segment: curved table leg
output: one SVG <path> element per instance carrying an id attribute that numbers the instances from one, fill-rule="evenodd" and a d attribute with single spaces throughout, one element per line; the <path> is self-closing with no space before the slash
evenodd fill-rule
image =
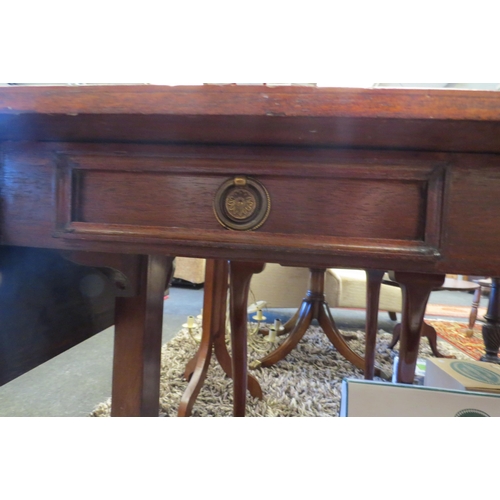
<path id="1" fill-rule="evenodd" d="M 437 334 L 435 329 L 424 321 L 422 325 L 421 337 L 427 337 L 431 350 L 433 354 L 436 358 L 444 358 L 453 359 L 456 357 L 452 355 L 445 355 L 438 350 L 437 343 Z M 393 333 L 393 337 L 389 345 L 389 349 L 393 349 L 397 343 L 400 339 L 401 331 L 401 324 L 397 324 L 394 328 Z"/>
<path id="2" fill-rule="evenodd" d="M 232 378 L 232 362 L 225 341 L 226 328 L 225 324 L 229 267 L 227 261 L 208 259 L 206 263 L 206 273 L 205 277 L 202 337 L 200 346 L 195 356 L 187 363 L 184 376 L 190 382 L 183 395 L 178 411 L 178 416 L 183 417 L 190 416 L 196 399 L 205 381 L 213 349 L 216 358 L 226 375 Z M 249 374 L 247 382 L 249 392 L 254 398 L 262 399 L 263 395 L 261 387 L 256 378 Z"/>
<path id="3" fill-rule="evenodd" d="M 278 337 L 279 336 L 285 335 L 291 332 L 295 327 L 299 319 L 300 315 L 301 308 L 299 308 L 295 313 L 292 318 L 291 318 L 283 325 L 283 329 L 278 333 Z"/>
<path id="4" fill-rule="evenodd" d="M 318 321 L 324 332 L 340 354 L 360 370 L 364 370 L 365 366 L 365 360 L 353 351 L 350 348 L 337 328 L 329 309 L 328 305 L 325 303 L 320 306 L 318 313 Z"/>
<path id="5" fill-rule="evenodd" d="M 210 333 L 205 334 L 203 331 L 200 347 L 196 356 L 192 359 L 190 363 L 195 365 L 188 385 L 182 396 L 178 411 L 178 417 L 187 417 L 191 415 L 192 409 L 195 401 L 204 383 L 210 362 L 212 350 L 212 341 Z"/>
<path id="6" fill-rule="evenodd" d="M 199 352 L 200 354 L 200 347 L 199 349 L 193 357 L 186 365 L 186 367 L 184 373 L 184 379 L 189 382 L 196 368 Z M 202 339 L 201 343 L 203 343 L 203 336 L 202 334 Z"/>
<path id="7" fill-rule="evenodd" d="M 401 330 L 401 323 L 397 323 L 399 324 L 396 324 L 393 330 L 392 337 L 392 339 L 388 347 L 388 348 L 392 350 L 396 345 L 399 342 Z"/>
<path id="8" fill-rule="evenodd" d="M 216 334 L 214 337 L 214 353 L 220 365 L 228 377 L 232 378 L 232 362 L 230 354 L 229 354 L 225 340 L 225 335 Z M 248 374 L 247 382 L 248 390 L 252 397 L 262 400 L 263 398 L 263 392 L 257 379 L 252 374 Z"/>
<path id="9" fill-rule="evenodd" d="M 187 365 L 185 375 L 190 381 L 182 397 L 177 416 L 187 416 L 191 415 L 192 408 L 206 377 L 215 336 L 225 335 L 225 325 L 228 277 L 228 261 L 208 259 L 206 263 L 202 333 L 202 338 L 200 346 L 195 356 Z"/>
<path id="10" fill-rule="evenodd" d="M 343 334 L 337 329 L 324 295 L 324 281 L 325 269 L 319 269 L 311 268 L 307 295 L 300 308 L 295 315 L 286 325 L 285 329 L 292 328 L 289 336 L 277 349 L 260 360 L 253 363 L 251 368 L 268 367 L 281 360 L 293 350 L 304 335 L 314 319 L 318 319 L 322 329 L 340 353 L 361 370 L 365 371 L 365 359 L 359 356 L 351 350 L 346 341 L 357 337 Z M 377 323 L 377 317 L 373 320 L 374 312 L 370 312 L 371 322 L 369 328 L 369 335 L 373 336 L 374 331 L 376 335 Z M 381 376 L 381 369 L 374 369 L 374 360 L 367 376 L 373 378 L 374 374 Z M 378 296 L 374 296 L 371 300 L 373 311 L 375 308 L 375 301 L 378 305 Z M 374 271 L 375 275 L 373 279 L 377 279 L 381 272 L 380 279 L 384 274 L 380 271 Z M 375 350 L 374 345 L 368 347 L 368 352 L 373 351 L 373 359 Z"/>
<path id="11" fill-rule="evenodd" d="M 232 355 L 232 374 L 234 389 L 233 416 L 238 417 L 245 416 L 246 394 L 248 380 L 247 371 L 247 305 L 250 282 L 253 274 L 261 272 L 266 264 L 260 263 L 254 263 L 231 261 L 229 266 L 230 280 L 230 313 L 231 333 Z"/>
<path id="12" fill-rule="evenodd" d="M 438 349 L 437 344 L 437 334 L 435 328 L 427 324 L 424 320 L 422 327 L 421 333 L 421 337 L 427 337 L 431 350 L 433 354 L 436 358 L 443 358 L 454 359 L 457 357 L 453 355 L 445 355 L 441 353 Z"/>
<path id="13" fill-rule="evenodd" d="M 466 337 L 470 338 L 474 335 L 474 328 L 477 318 L 478 310 L 480 303 L 482 291 L 482 287 L 480 285 L 474 292 L 473 301 L 469 318 L 469 322 L 468 327 L 466 331 Z"/>
<path id="14" fill-rule="evenodd" d="M 300 307 L 295 313 L 283 326 L 281 330 L 277 334 L 277 336 L 282 336 L 286 335 L 292 331 L 295 327 L 299 318 L 300 314 Z M 268 335 L 270 331 L 266 328 L 262 328 L 262 326 L 259 332 L 259 333 L 263 335 Z"/>
<path id="15" fill-rule="evenodd" d="M 413 384 L 423 320 L 427 303 L 432 290 L 442 285 L 445 277 L 444 275 L 435 275 L 404 272 L 395 272 L 395 281 L 399 283 L 402 289 L 403 297 L 403 304 L 399 358 L 397 381 L 399 383 Z"/>
<path id="16" fill-rule="evenodd" d="M 299 311 L 299 316 L 294 328 L 284 342 L 275 350 L 268 355 L 253 364 L 251 368 L 268 367 L 273 365 L 285 357 L 294 349 L 309 327 L 313 318 L 313 304 L 305 300 L 304 300 Z"/>

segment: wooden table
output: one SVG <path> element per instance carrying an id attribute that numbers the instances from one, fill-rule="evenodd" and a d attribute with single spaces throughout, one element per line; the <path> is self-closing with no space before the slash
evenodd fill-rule
<path id="1" fill-rule="evenodd" d="M 246 388 L 246 297 L 250 278 L 266 261 L 314 268 L 351 267 L 375 270 L 393 269 L 404 295 L 398 381 L 412 383 L 421 325 L 429 292 L 441 284 L 446 273 L 489 276 L 500 276 L 500 93 L 476 91 L 383 89 L 331 89 L 306 87 L 220 86 L 183 87 L 129 86 L 0 87 L 0 244 L 57 249 L 74 262 L 108 269 L 117 288 L 112 415 L 157 415 L 163 291 L 173 255 L 229 261 L 233 341 L 232 373 L 236 388 L 235 415 L 244 415 Z"/>
<path id="2" fill-rule="evenodd" d="M 479 284 L 469 281 L 450 278 L 445 278 L 443 284 L 437 287 L 434 291 L 476 291 L 480 289 Z M 423 320 L 421 332 L 421 337 L 427 337 L 432 352 L 435 357 L 444 358 L 453 358 L 456 356 L 448 356 L 443 354 L 438 350 L 437 341 L 437 334 L 435 328 Z M 393 349 L 399 340 L 401 331 L 401 324 L 397 324 L 394 328 L 392 341 L 389 345 L 389 349 Z M 396 281 L 390 280 L 383 280 L 383 283 L 394 286 L 400 286 Z"/>

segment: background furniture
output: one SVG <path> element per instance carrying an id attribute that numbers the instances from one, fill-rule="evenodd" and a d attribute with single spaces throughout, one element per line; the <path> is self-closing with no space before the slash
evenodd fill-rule
<path id="1" fill-rule="evenodd" d="M 284 333 L 289 333 L 288 338 L 277 349 L 255 364 L 257 368 L 270 366 L 281 360 L 294 348 L 304 335 L 312 319 L 317 319 L 322 329 L 341 354 L 348 359 L 356 366 L 364 371 L 366 379 L 372 379 L 378 372 L 374 365 L 376 334 L 378 327 L 378 310 L 388 310 L 392 318 L 396 320 L 396 312 L 401 312 L 402 296 L 399 289 L 378 282 L 385 273 L 360 270 L 342 269 L 309 269 L 288 267 L 275 264 L 267 264 L 263 272 L 253 277 L 251 284 L 249 297 L 254 301 L 264 300 L 269 308 L 295 308 L 302 304 L 294 316 L 285 324 Z M 367 341 L 364 359 L 352 352 L 344 341 L 329 309 L 333 307 L 343 307 L 361 309 L 366 309 L 366 337 Z M 370 289 L 370 279 L 373 283 Z"/>
<path id="2" fill-rule="evenodd" d="M 249 303 L 262 300 L 266 301 L 268 308 L 298 308 L 306 294 L 310 271 L 306 268 L 291 267 L 272 263 L 268 263 L 262 273 L 255 275 L 252 279 L 250 287 Z M 366 309 L 367 301 L 366 289 L 367 285 L 366 272 L 363 270 L 330 268 L 326 270 L 324 281 L 324 289 L 325 299 L 330 308 L 345 308 Z M 397 313 L 401 312 L 402 304 L 401 290 L 386 284 L 382 284 L 380 293 L 379 310 Z"/>
<path id="3" fill-rule="evenodd" d="M 471 311 L 469 317 L 469 321 L 468 328 L 465 334 L 469 337 L 472 337 L 474 328 L 477 318 L 478 310 L 483 290 L 484 288 L 490 289 L 492 285 L 492 278 L 482 278 L 480 279 L 472 279 L 473 282 L 478 284 L 478 286 L 474 293 L 472 306 Z"/>
<path id="4" fill-rule="evenodd" d="M 445 290 L 452 291 L 477 291 L 479 285 L 470 281 L 450 278 L 445 278 L 444 282 L 433 290 L 436 291 Z M 435 357 L 442 358 L 449 357 L 439 352 L 437 345 L 437 334 L 435 328 L 424 321 L 422 325 L 421 337 L 425 337 L 428 339 L 432 352 Z M 393 338 L 389 346 L 392 350 L 397 343 L 400 337 L 401 325 L 399 324 L 395 326 L 393 333 Z M 383 281 L 387 284 L 395 287 L 399 287 L 398 283 L 393 280 L 389 279 Z"/>
<path id="5" fill-rule="evenodd" d="M 189 258 L 183 257 L 176 257 L 175 264 L 174 279 L 178 279 L 196 285 L 202 285 L 205 280 L 205 276 L 206 260 L 204 259 Z"/>
<path id="6" fill-rule="evenodd" d="M 498 347 L 500 344 L 500 277 L 495 276 L 490 279 L 490 283 L 487 281 L 481 281 L 478 283 L 482 286 L 490 286 L 490 293 L 487 311 L 484 317 L 485 323 L 483 324 L 482 331 L 483 339 L 485 347 L 485 355 L 480 359 L 483 361 L 496 363 L 500 363 L 498 356 Z"/>
<path id="7" fill-rule="evenodd" d="M 359 355 L 352 351 L 337 328 L 324 294 L 325 269 L 319 269 L 311 268 L 309 277 L 307 290 L 300 307 L 295 314 L 285 325 L 283 333 L 289 333 L 288 337 L 279 347 L 256 363 L 254 367 L 268 367 L 283 359 L 292 351 L 303 336 L 314 319 L 318 321 L 322 329 L 339 353 L 361 370 L 365 370 L 365 378 L 373 379 L 375 369 L 372 365 L 372 357 L 374 363 L 374 354 L 363 359 Z M 376 321 L 367 321 L 367 336 L 370 331 L 373 337 L 376 333 Z M 373 305 L 378 315 L 377 296 Z M 366 364 L 369 357 L 370 362 Z"/>
<path id="8" fill-rule="evenodd" d="M 157 415 L 163 297 L 175 256 L 229 260 L 232 292 L 231 318 L 233 338 L 232 374 L 235 386 L 234 413 L 244 415 L 247 380 L 245 353 L 248 286 L 255 267 L 244 263 L 278 262 L 285 265 L 323 268 L 392 269 L 404 292 L 398 382 L 413 382 L 422 321 L 429 292 L 449 273 L 491 276 L 500 275 L 500 140 L 500 93 L 479 91 L 395 89 L 335 89 L 304 87 L 216 86 L 201 87 L 114 86 L 0 88 L 0 245 L 50 248 L 70 252 L 74 261 L 87 265 L 114 269 L 113 282 L 116 293 L 112 415 Z M 214 200 L 238 222 L 248 231 L 229 230 L 216 215 Z M 260 196 L 251 183 L 262 186 Z M 474 204 L 464 204 L 463 199 L 475 199 Z"/>

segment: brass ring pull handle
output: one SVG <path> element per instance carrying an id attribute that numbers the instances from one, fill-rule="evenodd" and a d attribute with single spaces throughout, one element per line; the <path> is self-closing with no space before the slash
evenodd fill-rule
<path id="1" fill-rule="evenodd" d="M 220 224 L 229 229 L 243 231 L 254 230 L 262 226 L 268 217 L 270 210 L 270 198 L 268 192 L 262 184 L 254 179 L 243 176 L 237 176 L 223 183 L 216 192 L 214 203 L 214 210 L 216 217 Z"/>

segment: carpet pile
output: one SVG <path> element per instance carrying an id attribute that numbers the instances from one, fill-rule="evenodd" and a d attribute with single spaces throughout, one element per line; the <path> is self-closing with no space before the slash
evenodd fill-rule
<path id="1" fill-rule="evenodd" d="M 296 348 L 283 360 L 271 367 L 253 371 L 263 390 L 264 398 L 261 402 L 248 395 L 246 413 L 250 417 L 337 417 L 340 409 L 341 385 L 343 378 L 363 378 L 363 373 L 341 356 L 318 327 L 311 327 Z M 176 417 L 180 400 L 188 383 L 182 379 L 186 364 L 196 353 L 198 346 L 184 329 L 163 347 L 160 397 L 160 416 Z M 219 365 L 212 359 L 206 380 L 193 409 L 193 417 L 232 417 L 232 380 L 226 377 Z M 380 330 L 377 340 L 376 365 L 384 371 L 386 380 L 392 376 L 393 360 L 398 350 L 391 351 L 388 347 L 393 335 Z M 259 335 L 252 335 L 249 341 L 249 362 L 259 359 L 276 348 L 277 344 L 271 344 Z M 343 331 L 349 334 L 355 333 L 355 338 L 348 342 L 351 348 L 360 355 L 364 355 L 364 332 Z M 466 360 L 467 356 L 449 344 L 438 340 L 439 349 L 445 354 L 451 354 Z M 96 406 L 91 416 L 100 417 L 110 416 L 111 400 Z M 421 342 L 419 357 L 430 357 L 431 352 L 426 339 Z"/>

